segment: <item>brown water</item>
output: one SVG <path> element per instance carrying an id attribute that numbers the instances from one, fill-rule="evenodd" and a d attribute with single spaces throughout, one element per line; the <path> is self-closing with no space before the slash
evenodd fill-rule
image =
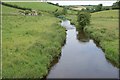
<path id="1" fill-rule="evenodd" d="M 93 40 L 88 38 L 87 36 L 83 35 L 83 34 L 79 36 L 79 40 L 77 39 L 77 35 L 78 33 L 75 28 L 73 24 L 72 26 L 68 20 L 61 22 L 61 25 L 67 29 L 66 34 L 67 32 L 66 38 L 66 42 L 64 46 L 62 47 L 61 56 L 59 60 L 51 69 L 47 77 L 48 79 L 51 78 L 119 78 L 119 69 L 115 67 L 110 63 L 106 60 L 104 53 L 99 47 L 97 47 Z"/>

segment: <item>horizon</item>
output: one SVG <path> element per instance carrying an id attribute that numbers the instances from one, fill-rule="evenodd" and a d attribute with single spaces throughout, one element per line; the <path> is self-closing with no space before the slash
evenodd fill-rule
<path id="1" fill-rule="evenodd" d="M 117 0 L 113 1 L 46 1 L 49 2 L 56 4 L 57 3 L 62 6 L 66 6 L 75 5 L 95 5 L 102 4 L 104 6 L 112 6 L 113 3 L 117 2 Z"/>

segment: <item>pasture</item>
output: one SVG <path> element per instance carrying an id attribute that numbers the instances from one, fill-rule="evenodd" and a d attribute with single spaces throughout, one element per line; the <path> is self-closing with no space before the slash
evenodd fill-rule
<path id="1" fill-rule="evenodd" d="M 59 23 L 60 20 L 56 18 L 52 15 L 48 13 L 42 12 L 45 14 L 38 16 L 24 16 L 16 13 L 20 10 L 14 8 L 3 6 L 2 7 L 3 11 L 3 15 L 2 19 L 3 21 L 2 28 L 3 32 L 2 39 L 3 40 L 2 45 L 3 46 L 2 49 L 3 59 L 2 57 L 3 63 L 3 68 L 2 73 L 3 73 L 2 77 L 5 78 L 41 78 L 47 74 L 48 72 L 48 68 L 50 67 L 52 60 L 60 54 L 62 45 L 64 43 L 65 37 L 65 29 L 60 26 Z M 36 4 L 35 6 L 40 6 Z M 18 15 L 12 14 L 15 13 Z M 7 13 L 7 15 L 4 14 Z"/>

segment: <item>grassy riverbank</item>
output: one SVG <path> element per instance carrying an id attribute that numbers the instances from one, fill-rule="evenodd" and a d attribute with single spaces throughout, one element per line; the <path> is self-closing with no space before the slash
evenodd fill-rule
<path id="1" fill-rule="evenodd" d="M 48 68 L 51 64 L 51 62 L 53 59 L 53 57 L 55 57 L 59 55 L 60 54 L 62 45 L 65 39 L 65 29 L 64 29 L 58 24 L 60 20 L 56 18 L 52 15 L 48 13 L 44 12 L 43 11 L 43 15 L 35 16 L 25 16 L 18 14 L 18 9 L 3 6 L 3 19 L 2 17 L 3 22 L 3 26 L 2 30 L 3 30 L 2 40 L 3 40 L 2 44 L 3 48 L 2 46 L 3 53 L 2 51 L 3 57 L 3 62 L 2 77 L 5 78 L 41 78 L 48 73 Z M 40 8 L 38 4 L 34 5 L 37 6 Z M 25 3 L 26 5 L 29 3 Z M 44 3 L 46 4 L 45 6 L 48 4 Z M 14 3 L 15 5 L 15 2 Z"/>
<path id="2" fill-rule="evenodd" d="M 118 67 L 119 65 L 119 11 L 117 10 L 106 10 L 108 11 L 103 11 L 90 14 L 92 15 L 91 18 L 92 16 L 91 20 L 91 24 L 90 26 L 86 26 L 85 31 L 88 32 L 89 35 L 97 41 L 99 42 L 100 47 L 102 47 L 105 53 L 106 58 L 110 60 L 114 65 Z"/>
<path id="3" fill-rule="evenodd" d="M 106 10 L 108 11 L 103 11 L 92 13 L 91 14 L 91 23 L 88 27 L 87 25 L 84 30 L 88 33 L 88 35 L 96 41 L 99 42 L 99 46 L 102 48 L 105 53 L 106 58 L 111 62 L 112 62 L 112 64 L 118 67 L 119 65 L 119 55 L 120 57 L 119 52 L 119 11 L 117 10 Z M 80 27 L 76 24 L 78 24 L 77 21 L 77 15 L 67 15 L 67 18 L 78 27 Z"/>

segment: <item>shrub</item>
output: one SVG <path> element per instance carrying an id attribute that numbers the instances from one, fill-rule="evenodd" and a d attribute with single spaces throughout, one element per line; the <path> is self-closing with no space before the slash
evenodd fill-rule
<path id="1" fill-rule="evenodd" d="M 67 7 L 63 7 L 62 14 L 65 15 L 67 14 Z"/>
<path id="2" fill-rule="evenodd" d="M 77 20 L 80 27 L 79 28 L 79 29 L 83 29 L 85 26 L 90 24 L 90 18 L 91 16 L 89 12 L 79 12 L 78 15 L 78 19 Z"/>
<path id="3" fill-rule="evenodd" d="M 27 15 L 31 12 L 29 10 L 25 10 L 25 15 Z"/>

